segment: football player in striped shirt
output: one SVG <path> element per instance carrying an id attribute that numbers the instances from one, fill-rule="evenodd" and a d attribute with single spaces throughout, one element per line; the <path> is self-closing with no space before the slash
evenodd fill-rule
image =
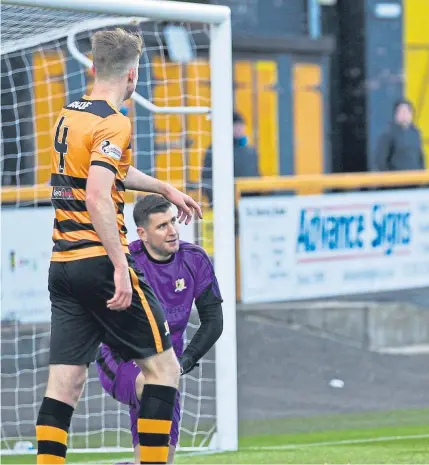
<path id="1" fill-rule="evenodd" d="M 55 211 L 53 238 L 54 242 L 48 281 L 51 304 L 51 331 L 49 377 L 46 392 L 38 414 L 36 430 L 38 445 L 37 464 L 65 464 L 68 432 L 72 416 L 86 381 L 88 364 L 94 361 L 100 343 L 105 342 L 126 361 L 133 360 L 145 374 L 145 385 L 138 422 L 141 463 L 167 463 L 171 425 L 180 372 L 162 307 L 142 273 L 134 267 L 129 251 L 124 222 L 124 190 L 129 189 L 162 194 L 179 208 L 180 218 L 189 222 L 195 210 L 201 217 L 201 210 L 194 200 L 165 183 L 144 174 L 131 166 L 131 121 L 118 110 L 135 90 L 138 78 L 139 61 L 143 45 L 140 37 L 121 29 L 97 31 L 92 39 L 95 80 L 92 93 L 68 104 L 61 110 L 53 131 L 51 173 L 52 201 Z"/>

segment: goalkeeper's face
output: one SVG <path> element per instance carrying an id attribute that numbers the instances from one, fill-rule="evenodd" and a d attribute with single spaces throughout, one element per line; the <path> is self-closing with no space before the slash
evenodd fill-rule
<path id="1" fill-rule="evenodd" d="M 156 259 L 160 260 L 167 259 L 179 249 L 179 234 L 176 214 L 171 207 L 166 212 L 152 213 L 147 220 L 145 227 L 139 227 L 137 230 L 141 239 L 144 243 L 150 254 Z"/>

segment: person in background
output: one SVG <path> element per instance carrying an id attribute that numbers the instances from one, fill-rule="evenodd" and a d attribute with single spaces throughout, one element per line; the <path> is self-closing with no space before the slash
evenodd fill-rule
<path id="1" fill-rule="evenodd" d="M 377 143 L 376 161 L 378 170 L 383 171 L 418 170 L 424 169 L 424 156 L 420 131 L 413 123 L 414 110 L 411 102 L 407 100 L 400 100 L 394 105 L 393 120 L 380 137 Z"/>
<path id="2" fill-rule="evenodd" d="M 234 165 L 234 178 L 245 177 L 256 177 L 260 176 L 258 164 L 258 156 L 255 148 L 249 145 L 246 133 L 245 122 L 242 116 L 237 112 L 233 112 L 233 135 Z M 212 148 L 210 145 L 205 154 L 202 177 L 203 187 L 203 191 L 207 197 L 210 205 L 213 203 L 212 176 Z"/>

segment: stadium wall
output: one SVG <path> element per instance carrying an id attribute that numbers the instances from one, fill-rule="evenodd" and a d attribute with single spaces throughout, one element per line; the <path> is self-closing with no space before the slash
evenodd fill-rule
<path id="1" fill-rule="evenodd" d="M 286 33 L 291 36 L 302 36 L 307 34 L 307 2 L 300 0 L 289 0 L 285 1 L 271 0 L 212 0 L 212 3 L 217 3 L 231 7 L 233 31 L 238 33 L 255 35 L 259 38 L 277 36 Z"/>

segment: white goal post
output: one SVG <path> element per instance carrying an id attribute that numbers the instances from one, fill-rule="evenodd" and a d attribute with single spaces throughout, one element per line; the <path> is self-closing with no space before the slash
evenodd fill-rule
<path id="1" fill-rule="evenodd" d="M 186 113 L 209 113 L 212 122 L 213 178 L 213 215 L 214 265 L 224 301 L 224 331 L 216 346 L 215 366 L 216 378 L 216 429 L 214 447 L 219 450 L 238 450 L 237 371 L 236 340 L 235 253 L 234 216 L 233 140 L 232 129 L 233 96 L 232 89 L 232 53 L 230 11 L 228 7 L 158 0 L 2 0 L 2 5 L 43 8 L 129 17 L 146 18 L 150 20 L 207 24 L 210 31 L 210 56 L 211 108 L 199 107 L 181 107 L 167 108 L 157 107 L 147 100 L 138 102 L 140 96 L 134 97 L 138 103 L 150 111 Z"/>

